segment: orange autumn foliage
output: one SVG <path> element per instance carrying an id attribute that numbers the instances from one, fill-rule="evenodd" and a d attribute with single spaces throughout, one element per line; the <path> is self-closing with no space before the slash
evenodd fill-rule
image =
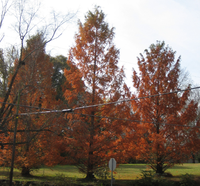
<path id="1" fill-rule="evenodd" d="M 129 90 L 124 82 L 124 71 L 118 67 L 119 51 L 113 44 L 114 33 L 113 28 L 110 29 L 105 21 L 105 16 L 98 6 L 93 12 L 89 11 L 83 24 L 79 21 L 79 31 L 75 36 L 76 45 L 70 49 L 67 63 L 71 70 L 65 70 L 65 76 L 68 82 L 65 86 L 66 88 L 64 95 L 70 106 L 74 108 L 92 105 L 102 104 L 119 100 L 127 97 L 129 93 Z M 118 103 L 120 104 L 115 104 L 91 107 L 80 109 L 75 109 L 74 113 L 70 114 L 67 114 L 68 124 L 68 130 L 65 131 L 65 135 L 66 139 L 69 143 L 69 147 L 68 151 L 74 163 L 80 170 L 86 174 L 86 178 L 92 179 L 96 173 L 106 166 L 113 151 L 117 152 L 118 144 L 120 141 L 120 136 L 123 131 L 123 121 L 110 118 L 113 117 L 119 117 L 124 118 L 130 112 L 126 112 L 129 108 L 126 103 Z"/>
<path id="2" fill-rule="evenodd" d="M 42 34 L 38 34 L 27 40 L 27 45 L 22 54 L 22 58 L 26 57 L 24 66 L 22 66 L 17 75 L 11 93 L 10 100 L 15 99 L 17 92 L 20 92 L 20 102 L 19 113 L 28 113 L 41 111 L 41 108 L 54 109 L 59 105 L 59 101 L 56 101 L 56 91 L 51 87 L 52 83 L 53 67 L 48 56 L 45 53 L 45 46 L 42 44 L 43 40 Z M 58 126 L 54 125 L 58 119 L 55 115 L 56 114 L 46 115 L 36 114 L 38 115 L 29 115 L 19 116 L 18 122 L 16 144 L 17 142 L 15 157 L 15 167 L 22 170 L 22 175 L 28 175 L 33 168 L 37 168 L 43 165 L 56 165 L 60 160 L 59 144 L 60 138 L 56 133 L 61 131 L 59 124 Z M 9 122 L 8 129 L 8 137 L 4 139 L 4 143 L 6 142 L 13 143 L 13 136 L 15 117 L 14 120 Z M 13 146 L 9 146 L 7 152 L 4 152 L 4 159 L 6 159 L 9 165 L 12 153 L 9 153 Z M 14 115 L 16 111 L 16 106 L 13 110 Z"/>
<path id="3" fill-rule="evenodd" d="M 145 161 L 150 164 L 151 168 L 158 173 L 163 173 L 168 168 L 176 163 L 181 163 L 191 157 L 191 153 L 196 153 L 199 142 L 199 128 L 196 127 L 197 123 L 193 123 L 197 117 L 197 104 L 189 100 L 190 90 L 175 93 L 169 93 L 178 90 L 180 90 L 179 86 L 180 64 L 180 57 L 175 61 L 175 52 L 173 52 L 171 48 L 165 46 L 165 42 L 159 42 L 150 46 L 149 50 L 145 50 L 145 56 L 141 55 L 138 59 L 139 75 L 134 69 L 133 74 L 133 83 L 137 93 L 132 98 L 138 98 L 147 97 L 142 99 L 136 99 L 132 101 L 133 113 L 138 116 L 139 123 L 135 127 L 134 132 L 127 137 L 132 144 L 129 149 L 130 152 L 137 152 L 136 156 L 140 159 Z M 157 96 L 164 93 L 168 93 L 170 94 L 161 95 Z"/>

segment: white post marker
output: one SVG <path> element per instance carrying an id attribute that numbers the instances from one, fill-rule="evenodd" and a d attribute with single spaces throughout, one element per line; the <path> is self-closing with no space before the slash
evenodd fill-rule
<path id="1" fill-rule="evenodd" d="M 112 186 L 114 180 L 113 177 L 113 171 L 115 170 L 116 166 L 116 160 L 113 158 L 111 158 L 109 162 L 109 167 L 111 171 L 111 186 Z"/>

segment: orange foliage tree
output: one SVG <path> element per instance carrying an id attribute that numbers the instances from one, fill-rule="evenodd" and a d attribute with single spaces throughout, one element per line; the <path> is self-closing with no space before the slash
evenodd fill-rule
<path id="1" fill-rule="evenodd" d="M 182 162 L 190 157 L 191 151 L 195 152 L 195 144 L 198 144 L 198 138 L 199 128 L 197 128 L 197 122 L 193 122 L 197 116 L 197 104 L 193 101 L 189 101 L 190 89 L 183 92 L 171 93 L 174 91 L 180 90 L 179 86 L 180 64 L 180 57 L 175 61 L 175 52 L 170 48 L 165 46 L 165 42 L 158 42 L 150 46 L 149 50 L 145 50 L 146 57 L 141 54 L 138 58 L 139 74 L 134 70 L 133 73 L 133 83 L 137 93 L 133 95 L 133 99 L 132 103 L 133 113 L 138 116 L 139 123 L 136 130 L 128 137 L 131 142 L 131 135 L 135 138 L 129 146 L 135 149 L 129 149 L 138 152 L 138 158 L 146 161 L 156 173 L 164 173 L 165 170 L 176 163 Z M 137 144 L 134 142 L 137 137 Z M 143 98 L 141 99 L 136 99 L 134 98 Z M 187 88 L 190 88 L 189 84 Z"/>
<path id="2" fill-rule="evenodd" d="M 20 92 L 20 102 L 19 113 L 28 113 L 41 111 L 41 108 L 55 109 L 59 103 L 59 101 L 56 101 L 56 90 L 52 88 L 53 65 L 50 61 L 49 57 L 45 52 L 45 46 L 42 34 L 37 34 L 29 39 L 27 42 L 27 47 L 23 50 L 22 54 L 22 58 L 26 55 L 25 65 L 21 67 L 16 77 L 11 93 L 10 100 L 14 99 L 17 92 Z M 52 126 L 59 120 L 52 112 L 51 116 L 47 115 L 36 114 L 32 115 L 25 115 L 19 116 L 17 131 L 17 141 L 15 161 L 15 167 L 21 169 L 23 175 L 29 175 L 31 170 L 40 166 L 44 164 L 48 165 L 52 165 L 58 163 L 60 153 L 59 152 L 59 137 L 55 131 L 62 131 L 59 128 L 59 124 Z M 4 138 L 4 144 L 6 139 L 8 144 L 13 142 L 13 135 L 14 127 L 13 122 L 10 122 L 9 126 L 7 129 L 8 138 Z M 9 162 L 11 158 L 11 154 L 9 148 L 8 151 L 4 153 L 8 162 Z M 13 113 L 14 115 L 17 109 L 13 109 Z"/>
<path id="3" fill-rule="evenodd" d="M 108 25 L 105 21 L 105 16 L 98 6 L 93 12 L 89 11 L 85 18 L 85 23 L 83 24 L 79 21 L 79 31 L 75 36 L 76 46 L 71 48 L 69 52 L 69 56 L 67 62 L 71 70 L 65 70 L 65 75 L 67 80 L 66 89 L 64 95 L 70 107 L 76 108 L 91 105 L 105 104 L 109 102 L 118 101 L 124 98 L 129 94 L 129 90 L 124 82 L 124 71 L 118 67 L 119 51 L 113 43 L 114 32 L 114 28 L 110 29 Z M 74 114 L 67 114 L 68 123 L 68 127 L 65 131 L 66 137 L 66 141 L 68 141 L 69 145 L 67 150 L 80 171 L 86 173 L 86 178 L 90 179 L 94 178 L 94 174 L 98 172 L 101 168 L 105 166 L 109 160 L 110 152 L 115 148 L 116 150 L 120 134 L 122 133 L 122 122 L 112 118 L 117 117 L 126 117 L 124 110 L 129 107 L 124 103 L 117 103 L 119 104 L 114 104 L 90 107 L 75 110 Z"/>

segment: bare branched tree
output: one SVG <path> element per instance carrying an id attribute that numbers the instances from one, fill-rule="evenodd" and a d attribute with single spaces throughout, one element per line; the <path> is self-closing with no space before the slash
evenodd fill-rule
<path id="1" fill-rule="evenodd" d="M 11 6 L 10 1 L 8 0 L 4 0 L 6 1 L 2 0 L 1 2 L 1 6 L 0 21 L 0 30 L 2 28 L 5 17 L 7 13 Z M 1 37 L 0 35 L 0 43 L 4 37 L 4 33 Z"/>
<path id="2" fill-rule="evenodd" d="M 0 130 L 6 131 L 6 124 L 11 114 L 13 108 L 17 101 L 17 94 L 15 99 L 11 103 L 9 100 L 9 96 L 11 92 L 16 77 L 20 69 L 20 67 L 26 63 L 26 59 L 36 51 L 41 49 L 45 45 L 61 36 L 66 24 L 71 21 L 75 14 L 71 13 L 68 13 L 65 15 L 56 14 L 55 12 L 52 13 L 53 19 L 48 19 L 52 21 L 49 23 L 44 19 L 39 17 L 40 3 L 33 1 L 34 4 L 27 0 L 15 0 L 12 7 L 13 9 L 13 14 L 16 21 L 13 26 L 19 37 L 20 44 L 19 51 L 19 58 L 16 60 L 15 58 L 15 67 L 14 69 L 6 90 L 5 95 L 2 100 L 0 110 Z M 34 50 L 22 57 L 23 50 L 25 46 L 26 39 L 31 36 L 35 32 L 40 32 L 44 34 L 44 42 L 37 46 Z M 9 0 L 5 0 L 7 1 L 1 6 L 3 7 L 1 21 L 1 27 L 7 11 L 11 7 L 7 4 Z M 19 91 L 22 92 L 22 90 Z"/>
<path id="3" fill-rule="evenodd" d="M 180 71 L 179 80 L 179 87 L 180 89 L 184 89 L 188 87 L 188 85 L 192 85 L 192 82 L 189 72 L 184 68 L 183 67 Z"/>

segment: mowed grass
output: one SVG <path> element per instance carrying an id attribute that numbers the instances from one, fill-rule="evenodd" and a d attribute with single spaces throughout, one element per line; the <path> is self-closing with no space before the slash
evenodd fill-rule
<path id="1" fill-rule="evenodd" d="M 151 170 L 148 165 L 144 164 L 122 164 L 121 166 L 120 164 L 116 170 L 115 179 L 119 179 L 132 180 L 136 179 L 141 176 L 141 171 L 144 170 Z M 190 163 L 185 163 L 180 165 L 176 165 L 173 167 L 168 169 L 166 172 L 170 173 L 174 176 L 176 177 L 180 177 L 182 175 L 186 174 L 190 174 L 195 176 L 199 176 L 200 178 L 200 163 L 194 163 L 196 164 Z"/>
<path id="2" fill-rule="evenodd" d="M 33 177 L 25 178 L 21 177 L 20 172 L 19 170 L 14 169 L 14 180 L 23 180 L 42 181 L 49 181 L 57 179 L 61 177 L 68 177 L 74 179 L 80 179 L 85 177 L 85 175 L 79 172 L 77 168 L 76 167 L 71 165 L 67 165 L 63 166 L 58 165 L 56 166 L 51 168 L 47 167 L 41 168 L 32 172 Z M 115 169 L 114 176 L 116 180 L 134 180 L 140 177 L 142 169 L 143 170 L 151 170 L 148 165 L 142 164 L 121 164 Z M 200 177 L 200 164 L 198 163 L 193 164 L 191 163 L 186 163 L 181 165 L 177 165 L 167 170 L 166 172 L 170 172 L 175 178 L 179 179 L 181 175 L 187 174 L 191 174 L 195 176 L 196 177 Z M 1 167 L 0 170 L 0 179 L 8 179 L 9 177 L 9 168 L 5 168 Z"/>
<path id="3" fill-rule="evenodd" d="M 38 170 L 33 171 L 32 174 L 32 175 L 37 176 L 41 176 L 39 177 L 46 176 L 54 177 L 57 176 L 62 176 L 62 175 L 67 177 L 76 178 L 83 178 L 86 176 L 82 173 L 80 173 L 76 166 L 71 165 L 67 165 L 61 166 L 63 165 L 58 165 L 50 168 L 48 167 L 41 168 Z"/>
<path id="4" fill-rule="evenodd" d="M 68 165 L 63 165 L 65 166 L 56 165 L 58 166 L 50 167 L 45 167 L 31 171 L 31 177 L 22 177 L 20 173 L 20 170 L 16 169 L 14 169 L 13 174 L 13 180 L 18 180 L 18 181 L 22 180 L 37 181 L 49 181 L 57 179 L 59 179 L 62 177 L 67 177 L 76 179 L 80 178 L 84 178 L 85 176 L 84 174 L 80 173 L 78 169 L 74 166 Z M 0 167 L 0 179 L 9 179 L 10 169 L 11 168 Z"/>

